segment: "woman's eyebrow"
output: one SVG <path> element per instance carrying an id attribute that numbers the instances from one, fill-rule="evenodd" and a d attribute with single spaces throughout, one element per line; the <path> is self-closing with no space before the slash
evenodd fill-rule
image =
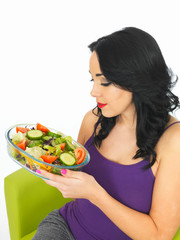
<path id="1" fill-rule="evenodd" d="M 98 77 L 99 76 L 103 76 L 103 74 L 99 73 L 97 73 L 96 76 Z"/>
<path id="2" fill-rule="evenodd" d="M 97 77 L 101 76 L 105 78 L 103 74 L 102 73 L 98 73 L 94 75 L 98 76 Z M 91 75 L 90 69 L 89 72 Z"/>

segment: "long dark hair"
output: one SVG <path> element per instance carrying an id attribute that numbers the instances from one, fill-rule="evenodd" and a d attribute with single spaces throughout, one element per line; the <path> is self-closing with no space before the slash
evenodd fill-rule
<path id="1" fill-rule="evenodd" d="M 170 118 L 169 113 L 173 111 L 180 106 L 178 97 L 172 93 L 171 89 L 177 81 L 177 75 L 175 78 L 171 70 L 167 66 L 160 49 L 157 43 L 153 37 L 144 31 L 133 27 L 128 27 L 101 38 L 89 45 L 90 50 L 96 52 L 97 54 L 101 70 L 107 80 L 120 87 L 131 92 L 132 92 L 137 116 L 137 121 L 136 134 L 138 150 L 133 158 L 135 159 L 141 157 L 146 158 L 152 155 L 152 160 L 147 166 L 147 168 L 152 166 L 156 160 L 156 153 L 154 149 L 157 142 Z M 98 132 L 94 131 L 94 143 L 97 147 L 101 147 L 102 140 L 106 138 L 116 123 L 116 116 L 111 118 L 107 118 L 103 116 L 100 109 L 98 111 L 100 129 Z"/>

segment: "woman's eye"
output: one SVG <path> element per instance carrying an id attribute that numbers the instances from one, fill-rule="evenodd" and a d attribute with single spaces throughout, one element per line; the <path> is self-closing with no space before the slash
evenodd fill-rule
<path id="1" fill-rule="evenodd" d="M 110 82 L 106 82 L 108 83 L 101 83 L 102 86 L 108 86 L 112 83 Z"/>
<path id="2" fill-rule="evenodd" d="M 102 86 L 108 86 L 112 83 L 111 82 L 107 82 L 103 83 L 100 82 L 98 83 Z M 92 82 L 94 82 L 94 79 L 89 80 Z"/>

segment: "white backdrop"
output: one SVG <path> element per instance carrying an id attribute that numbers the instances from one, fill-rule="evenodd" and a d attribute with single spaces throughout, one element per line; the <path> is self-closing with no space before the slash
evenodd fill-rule
<path id="1" fill-rule="evenodd" d="M 153 35 L 159 44 L 168 65 L 180 76 L 179 60 L 180 50 L 180 33 L 179 26 L 180 18 L 178 0 L 153 0 L 149 1 L 131 0 L 110 0 L 85 0 L 68 0 L 64 1 L 58 0 L 0 0 L 0 81 L 1 85 L 0 98 L 0 154 L 1 152 L 0 167 L 0 233 L 1 239 L 10 240 L 9 234 L 4 197 L 4 177 L 19 168 L 8 156 L 6 150 L 5 130 L 10 126 L 19 123 L 35 123 L 39 122 L 47 126 L 60 130 L 76 139 L 82 118 L 87 111 L 95 106 L 95 100 L 90 97 L 90 90 L 89 61 L 90 53 L 87 47 L 89 43 L 104 35 L 115 31 L 127 26 L 133 26 L 141 28 Z M 178 83 L 174 91 L 180 98 L 180 84 Z M 180 113 L 177 111 L 176 116 L 180 119 Z"/>

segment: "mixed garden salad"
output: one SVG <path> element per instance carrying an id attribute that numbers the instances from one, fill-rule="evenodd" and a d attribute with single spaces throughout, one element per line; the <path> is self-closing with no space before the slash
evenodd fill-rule
<path id="1" fill-rule="evenodd" d="M 82 163 L 85 159 L 86 155 L 86 151 L 83 147 L 77 146 L 74 144 L 71 136 L 65 136 L 60 133 L 55 133 L 51 131 L 47 128 L 39 123 L 35 127 L 31 128 L 25 127 L 16 127 L 16 133 L 12 135 L 12 142 L 21 149 L 35 158 L 41 161 L 45 164 L 46 163 L 50 164 L 64 166 L 62 165 L 69 166 L 78 165 Z M 23 158 L 22 154 L 16 154 L 15 158 L 19 161 L 23 161 Z"/>

